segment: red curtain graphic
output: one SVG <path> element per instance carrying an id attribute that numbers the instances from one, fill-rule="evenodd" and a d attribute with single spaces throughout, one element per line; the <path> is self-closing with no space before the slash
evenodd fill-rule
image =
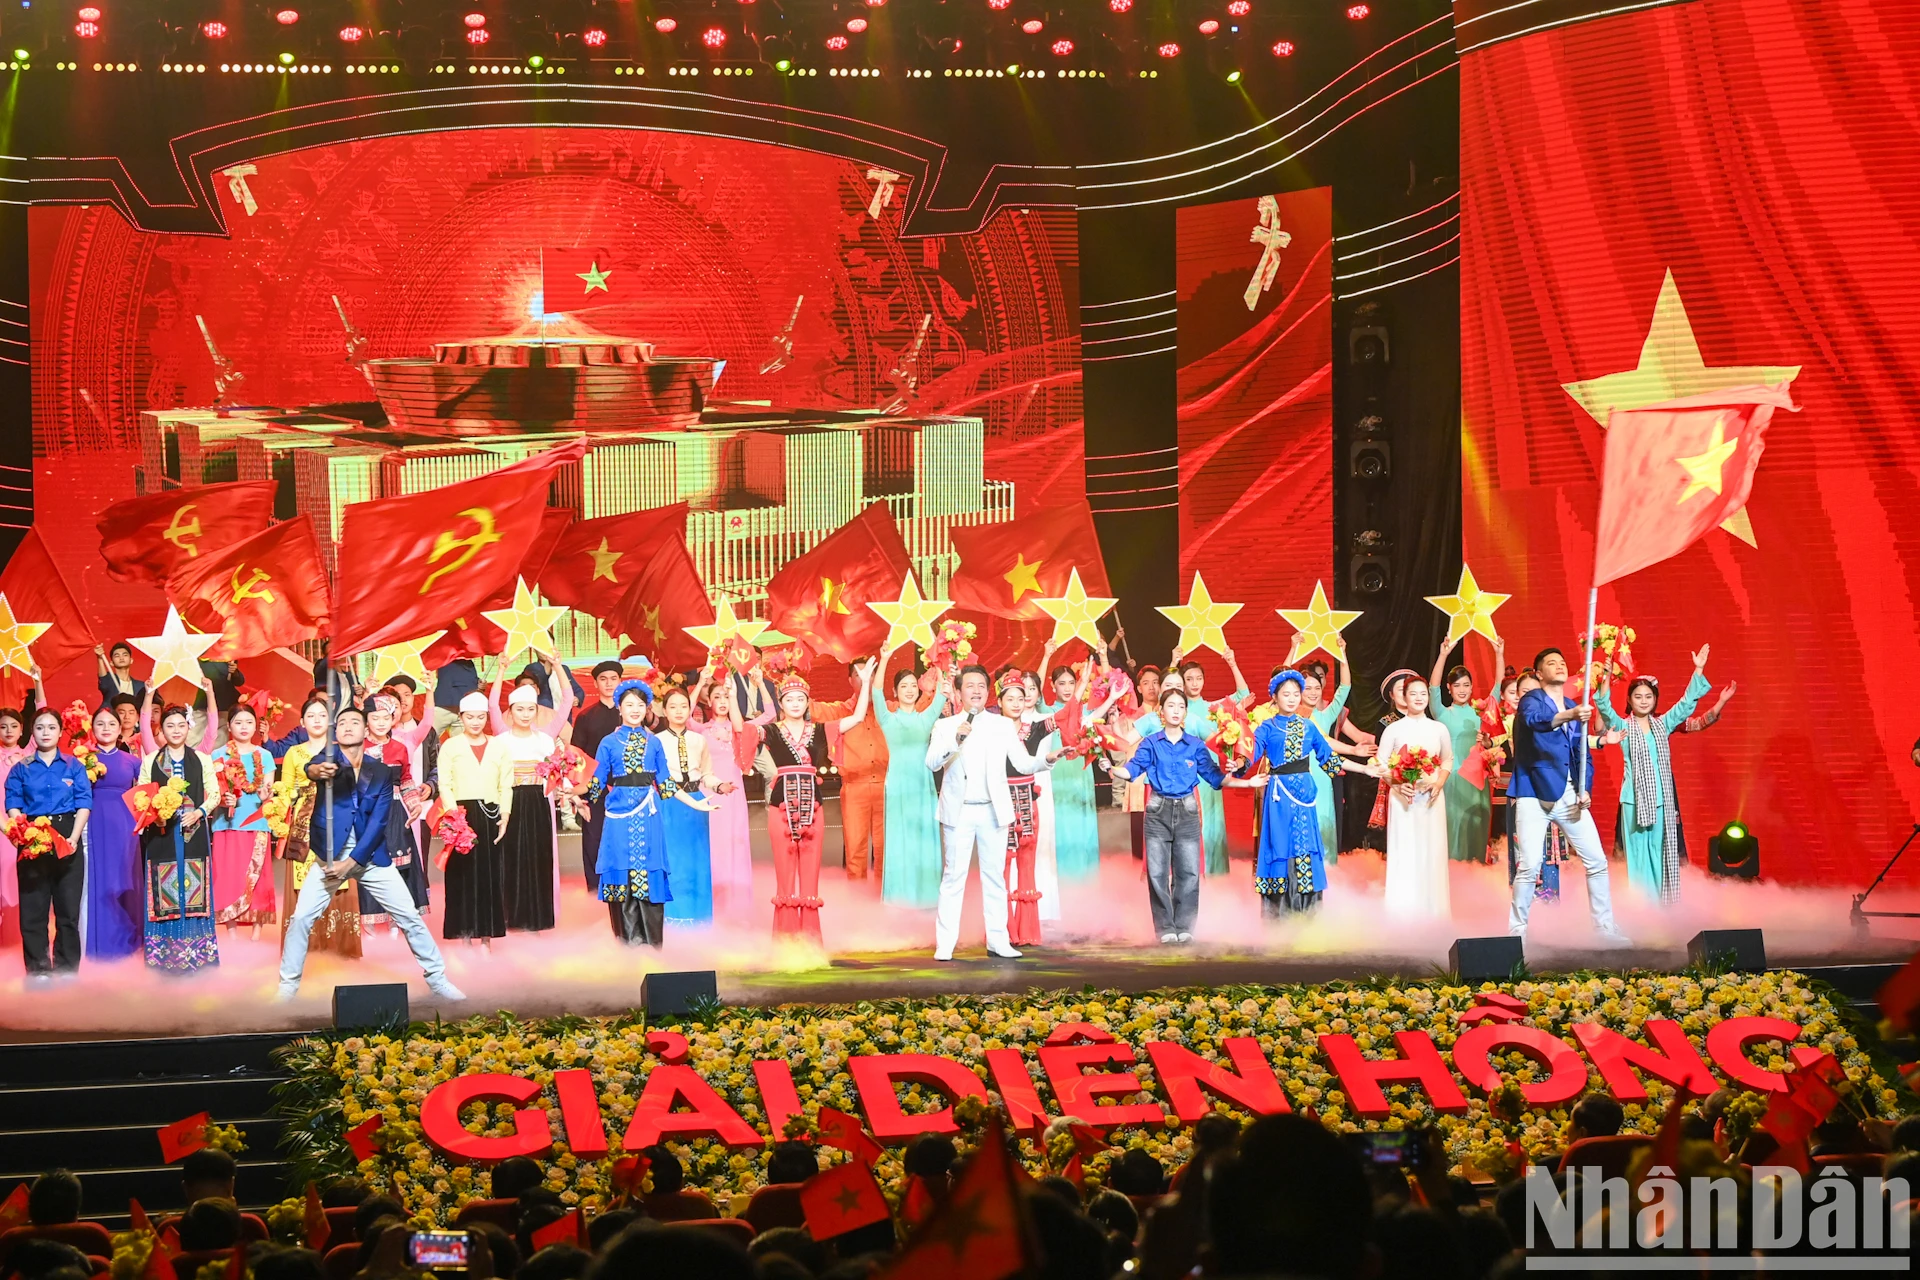
<path id="1" fill-rule="evenodd" d="M 1599 618 L 1635 627 L 1637 665 L 1663 677 L 1662 708 L 1685 686 L 1690 648 L 1711 641 L 1710 679 L 1740 687 L 1718 726 L 1675 740 L 1673 756 L 1694 862 L 1704 863 L 1707 837 L 1737 816 L 1765 840 L 1765 874 L 1792 882 L 1865 883 L 1920 812 L 1920 773 L 1908 760 L 1920 723 L 1901 691 L 1919 668 L 1920 436 L 1912 425 L 1920 346 L 1920 8 L 1861 0 L 1701 0 L 1525 37 L 1466 55 L 1461 66 L 1464 551 L 1482 585 L 1515 595 L 1497 619 L 1517 665 L 1547 643 L 1570 645 L 1584 621 L 1594 541 L 1605 405 L 1627 408 L 1799 367 L 1791 392 L 1802 413 L 1776 415 L 1746 509 L 1756 546 L 1716 528 L 1682 554 L 1601 589 Z M 1603 830 L 1611 836 L 1620 776 L 1616 751 L 1595 791 Z"/>

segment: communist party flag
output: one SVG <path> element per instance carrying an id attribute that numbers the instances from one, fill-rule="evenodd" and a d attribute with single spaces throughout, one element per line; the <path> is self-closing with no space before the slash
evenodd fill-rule
<path id="1" fill-rule="evenodd" d="M 905 1249 L 880 1276 L 880 1280 L 997 1280 L 1026 1270 L 1030 1263 L 1029 1230 L 1019 1196 L 1018 1180 L 999 1125 L 993 1122 L 980 1146 L 959 1175 L 948 1196 L 914 1232 Z"/>
<path id="2" fill-rule="evenodd" d="M 498 654 L 505 648 L 506 632 L 483 616 L 485 611 L 511 608 L 514 592 L 513 579 L 506 583 L 475 610 L 452 620 L 446 634 L 422 652 L 423 663 L 431 670 L 459 658 Z M 538 583 L 553 550 L 572 522 L 572 513 L 566 509 L 549 507 L 543 511 L 540 524 L 532 542 L 528 545 L 515 575 L 531 583 Z"/>
<path id="3" fill-rule="evenodd" d="M 564 249 L 549 248 L 542 251 L 542 299 L 546 313 L 569 313 L 610 303 L 632 301 L 637 295 L 640 273 L 605 248 Z"/>
<path id="4" fill-rule="evenodd" d="M 204 656 L 214 660 L 256 656 L 328 633 L 330 604 L 327 576 L 310 515 L 301 515 L 205 556 L 186 562 L 166 581 L 166 595 L 190 626 L 222 637 Z"/>
<path id="5" fill-rule="evenodd" d="M 504 588 L 511 588 L 526 553 L 541 529 L 550 482 L 561 467 L 578 462 L 585 454 L 585 441 L 577 440 L 478 478 L 408 496 L 351 504 L 345 510 L 339 554 L 339 586 L 331 653 L 336 658 L 419 637 L 473 615 Z"/>
<path id="6" fill-rule="evenodd" d="M 668 538 L 685 541 L 688 504 L 680 501 L 669 506 L 573 523 L 553 546 L 537 579 L 542 592 L 550 602 L 579 609 L 601 619 L 611 613 L 662 542 Z"/>
<path id="7" fill-rule="evenodd" d="M 168 490 L 111 504 L 100 514 L 97 524 L 101 537 L 101 552 L 111 576 L 119 580 L 162 582 L 183 564 L 264 530 L 272 520 L 277 483 L 271 480 L 233 482 Z"/>
<path id="8" fill-rule="evenodd" d="M 683 629 L 689 626 L 706 626 L 714 622 L 714 610 L 683 540 L 669 539 L 662 542 L 603 626 L 611 634 L 625 637 L 660 670 L 691 667 L 704 663 L 708 655 L 702 645 Z"/>
<path id="9" fill-rule="evenodd" d="M 895 601 L 913 564 L 887 506 L 877 501 L 810 551 L 784 565 L 768 583 L 768 615 L 775 628 L 844 663 L 876 651 L 888 636 L 889 625 L 867 606 L 870 601 Z"/>
<path id="10" fill-rule="evenodd" d="M 1776 407 L 1796 411 L 1784 384 L 1707 393 L 1634 410 L 1614 411 L 1609 416 L 1597 537 L 1594 586 L 1601 585 L 1678 554 L 1702 535 L 1744 509 L 1764 445 L 1764 436 Z"/>
<path id="11" fill-rule="evenodd" d="M 50 622 L 52 627 L 31 644 L 33 655 L 43 671 L 50 672 L 89 655 L 97 642 L 84 613 L 48 551 L 38 527 L 29 530 L 0 574 L 0 595 L 4 595 L 17 621 Z"/>
<path id="12" fill-rule="evenodd" d="M 1039 620 L 1050 617 L 1033 602 L 1040 598 L 1057 598 L 1066 594 L 1070 570 L 1077 568 L 1084 588 L 1089 595 L 1108 596 L 1107 576 L 1088 505 L 1083 501 L 1062 504 L 1022 520 L 953 528 L 949 535 L 961 561 L 950 587 L 955 609 L 976 611 L 1010 619 Z"/>

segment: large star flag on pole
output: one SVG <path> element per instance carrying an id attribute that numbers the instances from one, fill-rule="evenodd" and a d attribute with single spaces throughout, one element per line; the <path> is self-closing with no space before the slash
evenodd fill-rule
<path id="1" fill-rule="evenodd" d="M 218 633 L 188 633 L 176 608 L 170 604 L 162 631 L 158 636 L 128 637 L 128 643 L 155 662 L 147 683 L 157 691 L 171 680 L 178 679 L 198 689 L 203 678 L 199 662 L 206 651 L 221 639 Z"/>
<path id="2" fill-rule="evenodd" d="M 1223 656 L 1227 647 L 1223 626 L 1244 607 L 1241 603 L 1216 602 L 1211 596 L 1200 573 L 1196 571 L 1193 575 L 1186 603 L 1175 606 L 1155 606 L 1157 610 L 1181 628 L 1176 648 L 1184 655 L 1205 648 Z"/>
<path id="3" fill-rule="evenodd" d="M 951 607 L 952 601 L 924 598 L 911 571 L 904 577 L 898 598 L 893 601 L 868 601 L 868 607 L 888 623 L 889 631 L 881 650 L 883 656 L 891 653 L 902 644 L 911 643 L 928 650 L 935 642 L 932 624 Z"/>
<path id="4" fill-rule="evenodd" d="M 34 664 L 29 646 L 52 628 L 52 623 L 23 622 L 16 619 L 14 612 L 4 593 L 0 593 L 0 670 L 11 668 L 30 675 Z"/>
<path id="5" fill-rule="evenodd" d="M 1343 631 L 1362 615 L 1362 611 L 1335 610 L 1331 608 L 1322 582 L 1317 580 L 1309 605 L 1302 609 L 1276 609 L 1276 613 L 1297 630 L 1286 661 L 1290 667 L 1299 659 L 1317 650 L 1323 650 L 1336 657 L 1343 656 L 1344 649 Z"/>
<path id="6" fill-rule="evenodd" d="M 566 611 L 565 607 L 539 604 L 523 578 L 516 578 L 512 604 L 506 609 L 482 611 L 482 616 L 502 629 L 507 634 L 502 653 L 511 655 L 530 648 L 537 652 L 557 659 L 557 650 L 549 629 Z"/>
<path id="7" fill-rule="evenodd" d="M 1512 595 L 1482 591 L 1470 569 L 1464 562 L 1455 594 L 1423 597 L 1449 617 L 1448 643 L 1449 648 L 1470 633 L 1477 633 L 1496 643 L 1500 640 L 1492 618 L 1493 612 L 1510 599 Z"/>
<path id="8" fill-rule="evenodd" d="M 1033 602 L 1055 620 L 1051 639 L 1055 646 L 1076 637 L 1096 649 L 1104 642 L 1096 622 L 1117 604 L 1117 598 L 1089 596 L 1082 584 L 1077 566 L 1071 570 L 1065 594 L 1061 597 L 1039 598 Z"/>

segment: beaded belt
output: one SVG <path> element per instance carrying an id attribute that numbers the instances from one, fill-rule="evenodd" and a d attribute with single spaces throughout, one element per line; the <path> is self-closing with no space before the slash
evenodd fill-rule
<path id="1" fill-rule="evenodd" d="M 782 803 L 790 838 L 797 843 L 802 831 L 811 826 L 814 820 L 817 806 L 816 771 L 812 765 L 780 766 L 776 771 L 776 781 L 781 787 Z"/>

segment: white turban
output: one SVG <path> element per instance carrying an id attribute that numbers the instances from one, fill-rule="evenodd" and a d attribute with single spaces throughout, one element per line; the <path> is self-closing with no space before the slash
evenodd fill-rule
<path id="1" fill-rule="evenodd" d="M 485 712 L 488 706 L 486 696 L 478 691 L 468 693 L 462 697 L 459 703 L 459 709 L 461 713 L 474 712 Z"/>
<path id="2" fill-rule="evenodd" d="M 538 692 L 532 685 L 520 685 L 513 690 L 509 696 L 508 700 L 509 706 L 532 705 L 538 703 Z"/>

